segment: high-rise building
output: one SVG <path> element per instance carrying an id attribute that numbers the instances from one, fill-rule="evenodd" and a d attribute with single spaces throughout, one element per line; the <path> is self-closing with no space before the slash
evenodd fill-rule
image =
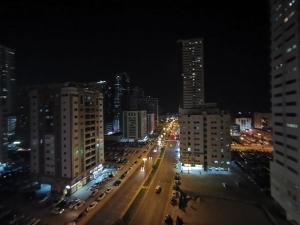
<path id="1" fill-rule="evenodd" d="M 53 191 L 68 193 L 72 193 L 100 173 L 104 159 L 103 120 L 103 98 L 101 93 L 95 90 L 81 87 L 78 85 L 69 85 L 53 85 L 35 89 L 30 92 L 30 126 L 31 148 L 31 170 L 32 174 L 39 182 L 51 185 Z"/>
<path id="2" fill-rule="evenodd" d="M 14 115 L 15 111 L 15 87 L 16 83 L 15 76 L 15 51 L 11 49 L 4 46 L 0 45 L 0 112 L 0 162 L 7 160 L 6 153 L 7 147 L 14 132 L 11 132 L 12 125 L 13 120 L 15 124 L 15 119 Z"/>
<path id="3" fill-rule="evenodd" d="M 103 100 L 104 120 L 104 134 L 109 134 L 113 132 L 113 118 L 114 120 L 113 113 L 113 96 L 112 89 L 108 82 L 103 80 L 100 81 L 87 83 L 89 84 L 86 85 L 100 91 L 103 95 Z"/>
<path id="4" fill-rule="evenodd" d="M 211 104 L 205 103 L 204 94 L 203 43 L 203 39 L 193 39 L 189 40 L 179 41 L 180 45 L 181 62 L 181 73 L 183 80 L 183 99 L 182 106 L 179 110 L 180 140 L 180 150 L 181 162 L 183 166 L 191 167 L 198 167 L 207 169 L 207 167 L 228 168 L 230 165 L 230 115 L 227 113 L 217 108 L 216 104 L 210 103 Z"/>
<path id="5" fill-rule="evenodd" d="M 190 39 L 188 40 L 182 40 L 178 41 L 179 45 L 180 53 L 180 63 L 181 67 L 180 70 L 183 82 L 183 98 L 182 107 L 186 109 L 197 108 L 204 103 L 204 72 L 203 49 L 203 39 Z"/>
<path id="6" fill-rule="evenodd" d="M 158 98 L 156 98 L 149 96 L 145 96 L 143 99 L 143 104 L 145 105 L 144 109 L 148 112 L 146 113 L 154 114 L 154 129 L 158 126 L 159 120 L 159 102 Z"/>
<path id="7" fill-rule="evenodd" d="M 145 111 L 123 111 L 122 124 L 122 128 L 123 138 L 134 141 L 137 141 L 143 139 L 147 136 L 147 112 Z"/>
<path id="8" fill-rule="evenodd" d="M 276 201 L 284 208 L 288 219 L 293 220 L 300 224 L 300 152 L 299 148 L 300 144 L 300 81 L 299 77 L 300 63 L 299 47 L 300 41 L 300 2 L 297 0 L 270 0 L 271 18 L 271 74 L 272 130 L 274 151 L 270 169 L 271 185 L 271 194 Z"/>
<path id="9" fill-rule="evenodd" d="M 130 91 L 130 79 L 126 72 L 118 74 L 115 76 L 114 87 L 114 102 L 113 111 L 114 115 L 113 128 L 115 132 L 119 132 L 121 128 L 120 126 L 120 122 L 122 114 L 122 111 L 126 105 L 128 105 L 128 98 Z"/>

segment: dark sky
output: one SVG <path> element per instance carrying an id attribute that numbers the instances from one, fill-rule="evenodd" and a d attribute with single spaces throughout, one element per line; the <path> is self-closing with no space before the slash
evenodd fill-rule
<path id="1" fill-rule="evenodd" d="M 180 76 L 177 70 L 176 39 L 204 37 L 205 41 L 205 88 L 207 102 L 218 102 L 225 109 L 233 111 L 269 111 L 270 106 L 269 85 L 269 18 L 267 1 L 208 1 L 212 4 L 195 4 L 201 1 L 165 1 L 166 4 L 142 6 L 114 1 L 109 5 L 105 5 L 99 1 L 84 1 L 80 4 L 63 4 L 58 1 L 40 1 L 41 3 L 17 3 L 12 0 L 1 4 L 0 11 L 0 43 L 15 49 L 17 54 L 17 79 L 20 84 L 24 84 L 67 81 L 93 81 L 103 79 L 111 79 L 113 74 L 124 71 L 128 73 L 134 85 L 139 85 L 145 89 L 146 94 L 160 98 L 161 105 L 165 111 L 177 111 L 180 93 Z"/>

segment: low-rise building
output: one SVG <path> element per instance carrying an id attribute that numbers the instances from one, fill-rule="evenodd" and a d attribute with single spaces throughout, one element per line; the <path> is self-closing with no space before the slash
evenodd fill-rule
<path id="1" fill-rule="evenodd" d="M 236 118 L 235 120 L 235 124 L 238 124 L 240 126 L 240 130 L 243 131 L 249 129 L 253 128 L 252 127 L 252 119 L 247 117 L 239 117 L 241 118 Z"/>

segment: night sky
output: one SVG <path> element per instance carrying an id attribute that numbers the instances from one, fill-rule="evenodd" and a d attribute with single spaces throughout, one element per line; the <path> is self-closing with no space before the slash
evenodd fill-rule
<path id="1" fill-rule="evenodd" d="M 205 41 L 205 88 L 207 102 L 217 102 L 225 109 L 232 111 L 269 111 L 270 107 L 269 85 L 270 81 L 269 70 L 269 18 L 267 1 L 210 1 L 212 5 L 200 5 L 195 3 L 200 1 L 165 1 L 164 5 L 154 5 L 146 7 L 114 1 L 111 5 L 105 5 L 99 1 L 85 1 L 79 5 L 58 3 L 61 1 L 44 1 L 38 4 L 18 3 L 11 1 L 1 3 L 0 12 L 1 27 L 0 32 L 0 43 L 16 50 L 18 84 L 30 84 L 66 81 L 84 81 L 111 80 L 114 73 L 126 71 L 129 75 L 133 84 L 143 87 L 147 95 L 158 97 L 164 111 L 177 111 L 179 103 L 181 80 L 177 65 L 177 57 L 176 40 L 181 39 L 203 37 Z"/>

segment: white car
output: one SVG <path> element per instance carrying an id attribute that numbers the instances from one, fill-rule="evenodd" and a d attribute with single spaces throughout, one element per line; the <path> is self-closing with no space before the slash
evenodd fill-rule
<path id="1" fill-rule="evenodd" d="M 107 188 L 105 192 L 106 193 L 108 194 L 109 193 L 112 191 L 112 188 Z"/>
<path id="2" fill-rule="evenodd" d="M 100 195 L 97 199 L 97 201 L 101 201 L 105 196 L 106 195 L 104 191 L 101 195 L 100 193 Z"/>
<path id="3" fill-rule="evenodd" d="M 95 208 L 98 203 L 95 201 L 91 203 L 86 209 L 87 213 L 88 212 L 94 208 Z"/>
<path id="4" fill-rule="evenodd" d="M 51 212 L 53 214 L 58 215 L 63 213 L 64 212 L 64 208 L 62 208 L 56 207 L 58 208 L 54 208 Z"/>

